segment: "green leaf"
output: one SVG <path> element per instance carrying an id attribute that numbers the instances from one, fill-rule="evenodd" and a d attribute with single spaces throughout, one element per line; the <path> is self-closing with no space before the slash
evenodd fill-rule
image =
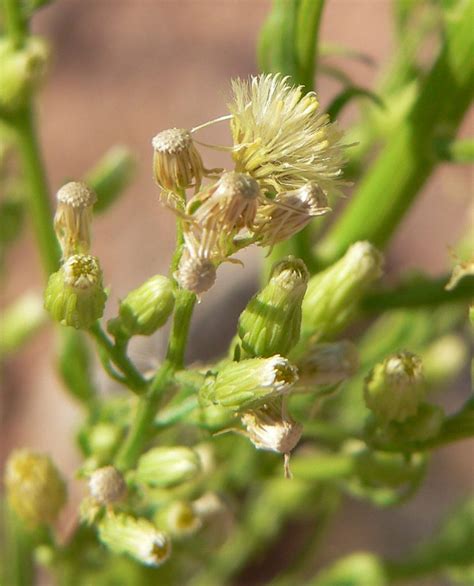
<path id="1" fill-rule="evenodd" d="M 380 108 L 384 110 L 385 106 L 383 100 L 373 92 L 361 87 L 353 86 L 345 89 L 336 96 L 328 107 L 327 112 L 329 114 L 331 121 L 337 119 L 344 107 L 348 105 L 352 99 L 362 97 L 370 100 Z"/>

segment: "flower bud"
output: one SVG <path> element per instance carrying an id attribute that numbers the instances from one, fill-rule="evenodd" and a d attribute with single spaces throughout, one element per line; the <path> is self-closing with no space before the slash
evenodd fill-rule
<path id="1" fill-rule="evenodd" d="M 290 256 L 274 265 L 267 285 L 251 299 L 239 319 L 238 330 L 244 355 L 255 357 L 259 356 L 268 357 L 276 354 L 287 355 L 299 339 L 301 322 L 301 307 L 308 280 L 308 272 L 303 261 Z"/>
<path id="2" fill-rule="evenodd" d="M 153 138 L 152 145 L 154 150 L 153 169 L 156 182 L 163 189 L 175 192 L 192 186 L 194 181 L 195 189 L 199 189 L 205 171 L 201 157 L 193 142 L 190 131 L 184 129 L 172 128 L 161 132 Z"/>
<path id="3" fill-rule="evenodd" d="M 54 319 L 63 325 L 86 329 L 102 316 L 107 296 L 103 288 L 102 279 L 102 272 L 97 258 L 92 256 L 79 254 L 68 258 L 60 270 L 50 276 L 45 294 L 45 307 Z"/>
<path id="4" fill-rule="evenodd" d="M 272 398 L 287 394 L 298 379 L 297 370 L 288 360 L 278 355 L 267 358 L 258 358 L 243 360 L 237 363 L 231 362 L 222 367 L 215 376 L 210 376 L 200 391 L 200 400 L 205 405 L 211 403 L 218 405 L 230 410 L 237 411 L 255 408 Z"/>
<path id="5" fill-rule="evenodd" d="M 201 472 L 201 463 L 199 457 L 193 449 L 186 447 L 156 447 L 143 454 L 138 461 L 136 469 L 133 473 L 132 477 L 135 482 L 145 484 L 156 487 L 165 488 L 172 487 L 194 479 Z"/>
<path id="6" fill-rule="evenodd" d="M 95 470 L 90 476 L 88 485 L 91 497 L 98 503 L 102 505 L 109 505 L 117 502 L 123 499 L 127 491 L 127 487 L 124 479 L 121 473 L 113 466 L 108 466 Z"/>
<path id="7" fill-rule="evenodd" d="M 316 580 L 313 584 L 320 586 L 334 586 L 338 585 L 363 586 L 388 586 L 388 581 L 383 562 L 376 556 L 368 553 L 360 552 L 348 556 L 338 560 L 332 565 L 318 574 Z"/>
<path id="8" fill-rule="evenodd" d="M 407 418 L 415 415 L 426 394 L 421 360 L 415 355 L 409 352 L 401 352 L 386 358 L 383 362 L 376 365 L 366 378 L 364 390 L 364 397 L 367 407 L 373 411 L 376 417 L 386 424 L 391 421 L 403 422 Z"/>
<path id="9" fill-rule="evenodd" d="M 401 443 L 422 442 L 427 441 L 437 436 L 443 423 L 445 417 L 443 409 L 440 406 L 424 403 L 419 406 L 417 414 L 408 418 L 402 422 L 393 421 L 384 428 L 382 433 L 383 437 L 394 443 Z"/>
<path id="10" fill-rule="evenodd" d="M 193 508 L 191 504 L 185 501 L 173 501 L 171 505 L 164 510 L 162 517 L 166 526 L 166 528 L 172 536 L 178 538 L 190 536 L 197 532 L 202 526 L 202 521 Z"/>
<path id="11" fill-rule="evenodd" d="M 173 282 L 163 275 L 156 275 L 148 280 L 136 289 L 130 292 L 120 304 L 119 319 L 112 322 L 108 330 L 117 328 L 128 338 L 138 335 L 150 335 L 165 324 L 173 310 L 175 299 Z"/>
<path id="12" fill-rule="evenodd" d="M 365 291 L 382 273 L 382 255 L 368 242 L 357 242 L 349 248 L 343 258 L 325 270 L 310 279 L 302 307 L 303 316 L 302 327 L 302 334 L 305 338 L 312 337 L 318 340 L 331 336 L 344 327 Z"/>
<path id="13" fill-rule="evenodd" d="M 9 457 L 5 469 L 5 483 L 8 502 L 17 515 L 29 525 L 33 527 L 54 522 L 66 501 L 66 486 L 59 472 L 51 460 L 47 455 L 38 454 L 26 449 L 14 451 Z"/>
<path id="14" fill-rule="evenodd" d="M 54 220 L 54 226 L 63 254 L 63 258 L 66 259 L 72 255 L 80 253 L 87 254 L 90 249 L 90 226 L 92 219 L 92 209 L 97 200 L 96 194 L 84 182 L 69 182 L 60 189 L 57 194 L 57 208 Z"/>
<path id="15" fill-rule="evenodd" d="M 299 380 L 299 385 L 331 385 L 340 383 L 355 374 L 358 368 L 359 362 L 356 346 L 351 342 L 347 340 L 343 340 L 333 343 L 325 343 L 317 344 L 310 348 L 308 354 L 298 362 Z"/>
<path id="16" fill-rule="evenodd" d="M 303 426 L 295 421 L 290 417 L 282 400 L 269 401 L 269 402 L 256 409 L 244 413 L 241 418 L 242 423 L 246 429 L 246 435 L 257 449 L 277 452 L 285 455 L 285 476 L 290 477 L 289 466 L 289 455 L 301 438 Z"/>
<path id="17" fill-rule="evenodd" d="M 149 520 L 142 518 L 137 519 L 127 514 L 108 514 L 98 524 L 98 535 L 101 542 L 114 553 L 129 555 L 141 563 L 150 566 L 160 566 L 169 558 L 171 551 L 171 543 L 167 535 L 157 529 Z"/>
<path id="18" fill-rule="evenodd" d="M 122 436 L 122 430 L 119 425 L 107 422 L 100 422 L 87 429 L 87 440 L 91 454 L 101 461 L 106 461 L 111 458 L 114 450 Z"/>
<path id="19" fill-rule="evenodd" d="M 49 51 L 43 40 L 36 37 L 29 37 L 21 49 L 17 49 L 8 39 L 4 38 L 0 41 L 0 91 L 0 115 L 11 115 L 25 106 L 32 92 L 42 80 L 44 76 L 49 55 Z"/>

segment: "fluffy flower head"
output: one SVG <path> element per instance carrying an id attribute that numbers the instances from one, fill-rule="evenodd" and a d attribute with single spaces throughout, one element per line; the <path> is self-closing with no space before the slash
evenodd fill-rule
<path id="1" fill-rule="evenodd" d="M 321 112 L 316 95 L 312 91 L 304 95 L 302 86 L 291 86 L 287 78 L 277 74 L 253 76 L 249 81 L 238 79 L 232 81 L 233 98 L 228 107 L 232 115 L 231 128 L 234 144 L 233 156 L 236 163 L 237 170 L 251 174 L 263 187 L 277 192 L 300 187 L 310 181 L 316 182 L 324 192 L 338 194 L 343 183 L 341 177 L 344 158 L 340 141 L 342 134 L 330 121 L 328 115 Z"/>

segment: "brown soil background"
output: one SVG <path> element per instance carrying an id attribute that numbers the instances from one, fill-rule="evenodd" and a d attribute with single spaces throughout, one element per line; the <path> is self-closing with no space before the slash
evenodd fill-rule
<path id="1" fill-rule="evenodd" d="M 94 252 L 100 257 L 112 295 L 107 312 L 114 313 L 116 300 L 153 273 L 166 271 L 173 245 L 173 217 L 160 207 L 151 177 L 151 137 L 159 130 L 173 126 L 191 127 L 224 113 L 229 78 L 256 73 L 256 37 L 271 4 L 266 0 L 63 0 L 40 12 L 33 27 L 51 41 L 54 53 L 49 82 L 41 93 L 39 114 L 42 142 L 52 192 L 67 178 L 81 177 L 112 144 L 126 144 L 137 155 L 137 177 L 120 201 L 94 224 Z M 467 441 L 441 450 L 435 455 L 424 487 L 413 501 L 393 511 L 376 511 L 367 505 L 351 503 L 345 507 L 328 536 L 320 559 L 327 561 L 354 550 L 370 549 L 387 556 L 400 556 L 430 532 L 446 509 L 474 489 L 473 465 L 474 441 Z M 71 479 L 73 503 L 84 489 L 72 478 L 78 455 L 70 439 L 81 417 L 78 408 L 63 394 L 53 368 L 54 336 L 45 329 L 6 365 L 3 375 L 2 457 L 14 447 L 27 446 L 49 451 Z M 388 250 L 388 266 L 394 278 L 406 268 L 421 267 L 433 275 L 445 269 L 449 261 L 448 248 L 467 230 L 469 201 L 473 192 L 472 172 L 465 167 L 442 166 L 430 181 Z M 358 84 L 371 86 L 394 47 L 388 0 L 332 0 L 327 6 L 322 33 L 323 43 L 340 43 L 366 53 L 374 59 L 375 67 L 349 62 L 345 63 Z M 220 352 L 233 333 L 238 313 L 256 287 L 260 254 L 252 249 L 244 257 L 246 268 L 222 267 L 216 287 L 199 306 L 193 326 L 189 359 L 206 358 Z M 2 286 L 4 304 L 26 289 L 41 289 L 41 277 L 32 239 L 26 234 L 12 249 L 8 259 L 9 278 Z M 134 346 L 134 357 L 141 366 L 153 366 L 163 353 L 163 340 L 160 335 Z M 264 584 L 269 572 L 268 561 L 255 565 L 244 581 L 249 586 Z M 222 144 L 229 141 L 224 125 L 204 131 L 204 139 Z M 337 86 L 322 77 L 318 91 L 323 105 L 329 102 Z M 459 393 L 451 400 L 450 409 L 458 406 L 469 391 L 467 381 L 459 381 Z M 205 153 L 208 166 L 225 165 L 225 158 L 210 151 Z M 463 134 L 473 136 L 473 116 L 464 125 Z M 352 119 L 356 111 L 353 107 L 343 119 L 343 124 Z M 426 586 L 439 586 L 446 583 L 427 581 Z M 111 386 L 98 372 L 104 388 Z"/>

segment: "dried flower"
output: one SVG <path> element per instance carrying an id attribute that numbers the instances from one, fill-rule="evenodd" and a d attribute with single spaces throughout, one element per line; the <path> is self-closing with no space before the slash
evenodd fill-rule
<path id="1" fill-rule="evenodd" d="M 303 426 L 292 419 L 288 413 L 284 402 L 281 398 L 269 402 L 254 410 L 248 411 L 242 415 L 241 420 L 246 429 L 246 434 L 257 449 L 272 451 L 280 453 L 285 455 L 285 476 L 289 477 L 289 455 L 301 438 Z"/>
<path id="2" fill-rule="evenodd" d="M 209 290 L 214 285 L 216 278 L 216 268 L 214 262 L 205 256 L 202 257 L 187 249 L 185 249 L 180 261 L 175 277 L 179 285 L 183 288 L 193 292 L 197 295 L 199 295 Z"/>
<path id="3" fill-rule="evenodd" d="M 387 423 L 391 421 L 403 422 L 407 418 L 415 415 L 424 399 L 426 394 L 421 360 L 415 355 L 409 352 L 401 352 L 386 358 L 383 362 L 376 365 L 372 370 L 365 381 L 364 396 L 366 404 L 382 422 Z"/>
<path id="4" fill-rule="evenodd" d="M 103 288 L 102 279 L 102 273 L 98 259 L 92 256 L 79 254 L 68 258 L 60 270 L 50 276 L 45 293 L 45 307 L 54 319 L 63 325 L 78 328 L 88 328 L 98 319 L 102 316 L 107 296 Z"/>
<path id="5" fill-rule="evenodd" d="M 55 231 L 61 246 L 63 257 L 66 259 L 74 254 L 83 253 L 88 253 L 90 248 L 90 226 L 92 219 L 92 209 L 97 200 L 96 194 L 84 182 L 70 182 L 61 187 L 57 194 L 57 208 L 54 220 Z"/>
<path id="6" fill-rule="evenodd" d="M 154 151 L 153 167 L 155 179 L 158 185 L 164 189 L 175 193 L 193 186 L 198 190 L 206 172 L 200 155 L 194 144 L 190 131 L 184 129 L 172 128 L 161 132 L 152 139 L 152 144 Z"/>
<path id="7" fill-rule="evenodd" d="M 341 178 L 344 155 L 340 141 L 342 134 L 329 120 L 329 116 L 320 111 L 318 101 L 313 91 L 304 95 L 302 86 L 290 86 L 287 77 L 276 74 L 254 76 L 248 81 L 237 79 L 232 81 L 233 99 L 228 108 L 232 114 L 231 127 L 234 143 L 233 156 L 238 171 L 249 173 L 267 190 L 284 191 L 298 188 L 309 182 L 314 182 L 327 194 L 339 194 L 343 182 Z"/>
<path id="8" fill-rule="evenodd" d="M 259 206 L 255 221 L 255 235 L 260 246 L 273 246 L 277 243 L 288 239 L 306 227 L 313 218 L 327 213 L 332 210 L 328 205 L 327 197 L 316 183 L 308 183 L 296 190 L 278 193 L 273 200 L 267 200 L 263 205 Z"/>
<path id="9" fill-rule="evenodd" d="M 212 184 L 203 191 L 196 194 L 188 203 L 187 210 L 192 215 L 192 219 L 208 230 L 221 230 L 231 232 L 237 231 L 245 227 L 252 228 L 257 209 L 260 191 L 257 181 L 247 174 L 231 171 L 223 174 L 216 183 Z"/>
<path id="10" fill-rule="evenodd" d="M 267 358 L 256 358 L 244 360 L 240 362 L 230 362 L 222 367 L 216 375 L 211 375 L 199 392 L 200 399 L 203 405 L 212 403 L 234 411 L 244 410 L 257 407 L 274 397 L 286 394 L 290 391 L 298 378 L 297 369 L 286 359 L 278 355 Z"/>
<path id="11" fill-rule="evenodd" d="M 113 552 L 119 554 L 127 554 L 143 564 L 150 566 L 159 566 L 167 560 L 171 553 L 171 543 L 167 535 L 157 529 L 149 520 L 142 518 L 135 518 L 126 514 L 115 514 L 109 513 L 98 524 L 98 534 L 100 541 Z"/>
<path id="12" fill-rule="evenodd" d="M 9 457 L 5 469 L 5 483 L 8 502 L 17 515 L 29 525 L 35 527 L 54 522 L 66 501 L 66 487 L 64 481 L 56 467 L 47 455 L 39 454 L 26 449 L 14 451 Z"/>
<path id="13" fill-rule="evenodd" d="M 244 355 L 252 357 L 261 356 L 268 357 L 277 354 L 287 355 L 299 339 L 301 322 L 301 306 L 306 289 L 309 274 L 303 261 L 290 256 L 275 264 L 272 270 L 268 284 L 251 299 L 239 319 L 238 330 Z"/>
<path id="14" fill-rule="evenodd" d="M 127 491 L 127 487 L 124 479 L 121 473 L 113 466 L 107 466 L 96 470 L 90 476 L 88 485 L 91 497 L 98 503 L 102 505 L 109 505 L 123 499 Z"/>

